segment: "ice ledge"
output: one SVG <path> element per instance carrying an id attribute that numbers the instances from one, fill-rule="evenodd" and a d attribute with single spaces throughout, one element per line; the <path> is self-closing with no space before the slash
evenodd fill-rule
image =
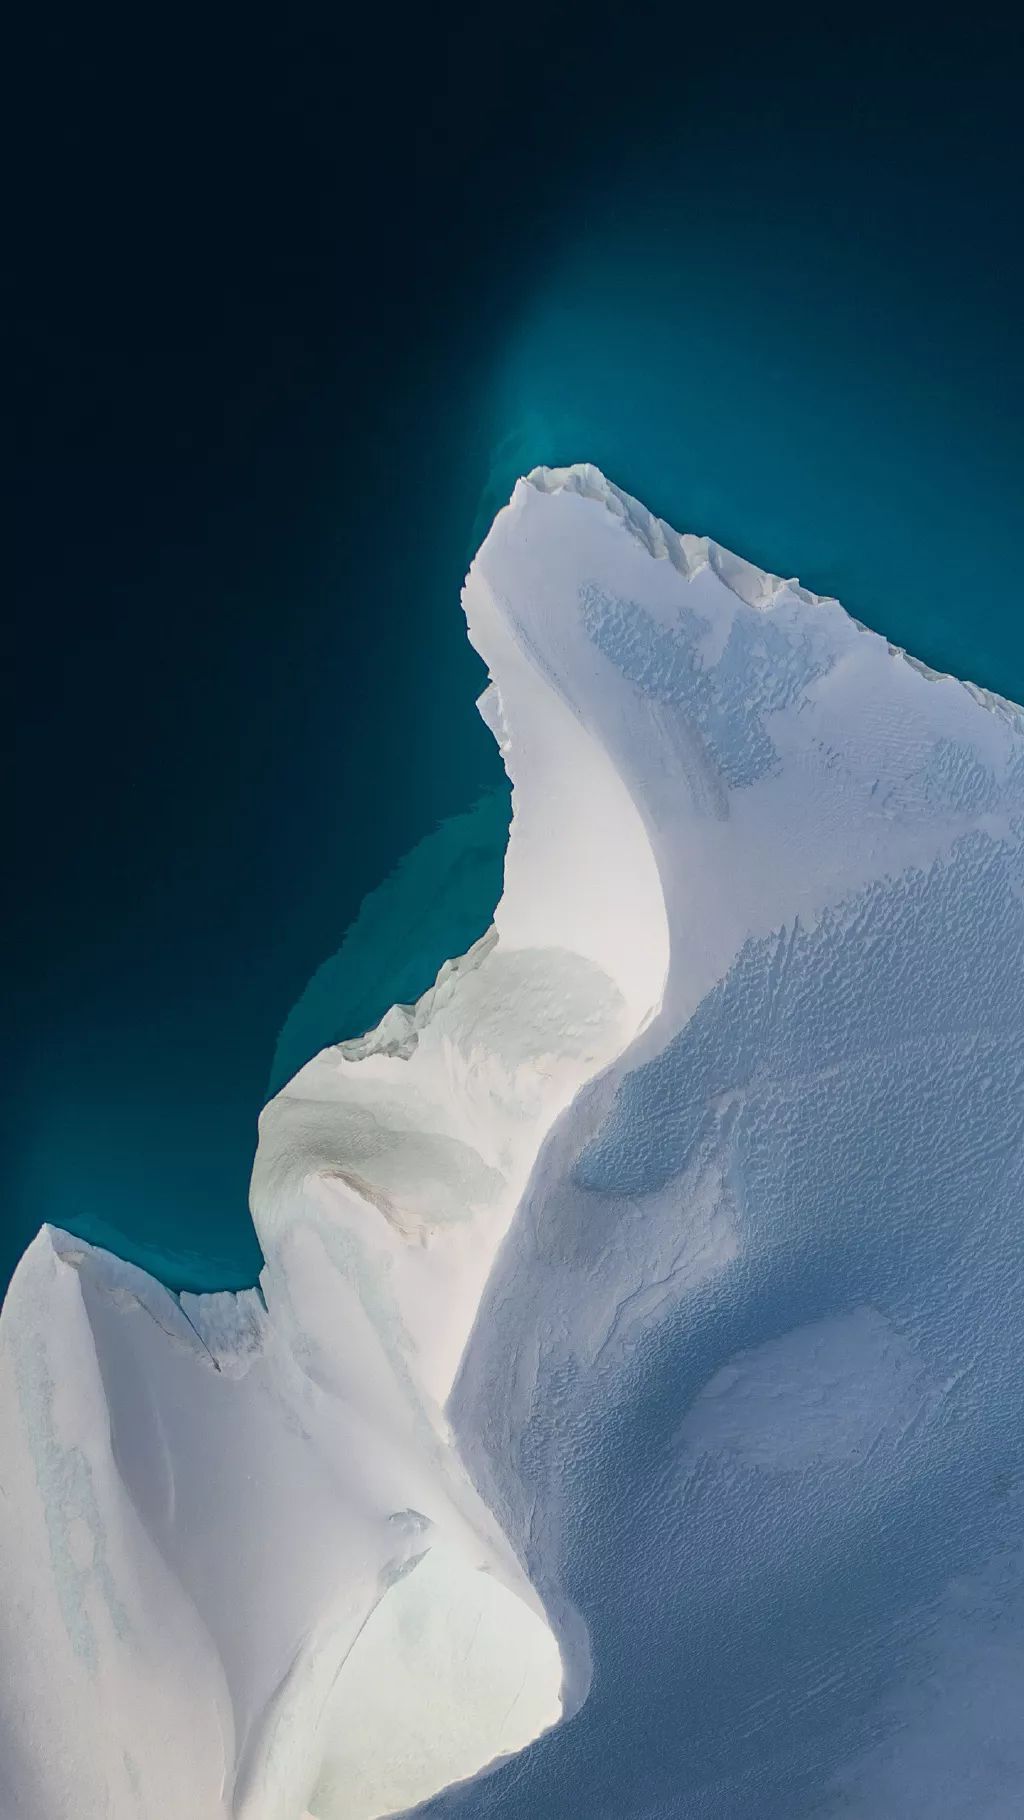
<path id="1" fill-rule="evenodd" d="M 525 483 L 546 494 L 571 493 L 602 503 L 656 559 L 669 561 L 689 581 L 705 568 L 710 568 L 741 601 L 754 608 L 769 608 L 784 590 L 810 606 L 833 597 L 816 595 L 795 580 L 777 576 L 738 556 L 706 536 L 678 532 L 664 520 L 655 516 L 640 502 L 613 483 L 593 464 L 582 463 L 561 467 L 537 466 L 525 478 Z"/>
<path id="2" fill-rule="evenodd" d="M 707 536 L 679 532 L 606 477 L 596 465 L 585 462 L 553 467 L 537 465 L 518 484 L 545 494 L 569 493 L 601 503 L 655 559 L 668 561 L 689 581 L 703 569 L 710 569 L 737 598 L 755 609 L 769 609 L 788 597 L 809 606 L 825 606 L 839 610 L 856 629 L 885 644 L 890 655 L 904 663 L 926 681 L 946 683 L 967 691 L 977 703 L 1011 721 L 1018 728 L 1024 727 L 1024 706 L 969 680 L 934 668 L 873 630 L 849 612 L 835 596 L 813 592 L 794 577 L 783 578 L 739 556 Z"/>

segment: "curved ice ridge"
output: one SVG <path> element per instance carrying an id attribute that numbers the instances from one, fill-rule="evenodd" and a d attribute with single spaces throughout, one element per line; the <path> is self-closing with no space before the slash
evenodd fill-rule
<path id="1" fill-rule="evenodd" d="M 1018 1080 L 1024 1013 L 1008 959 L 1023 936 L 1024 727 L 1014 705 L 925 670 L 825 599 L 661 522 L 589 466 L 537 471 L 519 483 L 476 557 L 463 593 L 469 633 L 492 678 L 480 704 L 514 784 L 505 884 L 492 929 L 413 1006 L 395 1006 L 372 1032 L 321 1052 L 262 1113 L 250 1204 L 266 1260 L 259 1291 L 176 1299 L 136 1268 L 46 1227 L 21 1262 L 0 1318 L 0 1661 L 0 1806 L 28 1820 L 74 1812 L 78 1820 L 364 1820 L 408 1806 L 524 1746 L 581 1703 L 589 1683 L 587 1540 L 607 1419 L 628 1404 L 638 1364 L 677 1318 L 701 1336 L 719 1297 L 730 1318 L 782 1246 L 814 1247 L 792 1207 L 821 1201 L 817 1161 L 759 1155 L 764 1131 L 816 1133 L 862 1185 L 874 1177 L 846 1127 L 886 1128 L 861 1078 L 887 1069 L 886 1046 L 941 1059 L 965 1096 L 984 1079 L 988 1120 L 968 1142 L 995 1147 L 1004 1186 L 1019 1161 L 1020 1136 L 993 1080 Z M 732 1347 L 716 1343 L 679 1404 L 677 1445 L 697 1484 L 723 1459 L 722 1509 L 749 1472 L 806 1486 L 892 1452 L 957 1411 L 966 1458 L 974 1437 L 931 1333 L 951 1318 L 948 1300 L 856 1262 L 856 1219 L 843 1215 L 838 1303 L 791 1337 L 740 1323 Z M 608 1660 L 621 1716 L 644 1681 L 628 1633 Z M 760 1793 L 720 1775 L 717 1816 L 774 1812 Z M 666 1560 L 679 1532 L 656 1492 L 640 1504 Z M 933 1198 L 921 1219 L 949 1242 L 956 1221 L 920 1159 Z M 683 1768 L 662 1796 L 689 1813 Z M 500 1773 L 474 1797 L 498 1812 Z M 699 1572 L 688 1558 L 669 1583 L 686 1587 Z M 893 1772 L 865 1758 L 865 1787 Z M 951 1296 L 975 1279 L 960 1259 Z M 699 1706 L 678 1721 L 700 1738 Z M 785 1191 L 773 1232 L 772 1182 Z M 957 1025 L 947 1044 L 942 993 Z"/>
<path id="2" fill-rule="evenodd" d="M 493 928 L 467 955 L 448 963 L 416 1007 L 395 1006 L 373 1032 L 321 1053 L 263 1112 L 250 1201 L 266 1261 L 259 1292 L 174 1297 L 138 1269 L 47 1226 L 20 1263 L 1 1323 L 8 1497 L 0 1512 L 6 1569 L 33 1592 L 29 1611 L 5 1583 L 6 1659 L 20 1665 L 2 1717 L 15 1746 L 3 1759 L 18 1813 L 130 1816 L 367 1817 L 400 1809 L 532 1739 L 563 1711 L 559 1649 L 521 1565 L 460 1466 L 443 1411 L 492 1264 L 546 1132 L 583 1082 L 624 1048 L 657 1003 L 668 957 L 664 906 L 642 823 L 607 759 L 502 622 L 484 578 L 470 578 L 466 600 L 471 635 L 495 678 L 480 706 L 500 743 L 515 790 L 506 883 Z M 540 742 L 565 775 L 552 793 L 536 749 Z M 585 826 L 589 800 L 604 800 L 601 835 Z M 577 820 L 580 831 L 551 856 L 552 835 Z M 621 931 L 642 933 L 642 953 L 632 955 Z M 573 918 L 580 890 L 591 909 Z"/>
<path id="3" fill-rule="evenodd" d="M 668 561 L 689 582 L 707 567 L 743 603 L 759 609 L 769 608 L 784 596 L 802 601 L 809 606 L 840 606 L 835 596 L 817 595 L 794 577 L 785 578 L 764 570 L 706 536 L 679 532 L 605 477 L 592 463 L 558 467 L 538 466 L 525 477 L 528 483 L 543 493 L 569 492 L 602 504 L 654 559 Z M 888 654 L 906 663 L 928 680 L 952 682 L 968 691 L 981 704 L 1018 722 L 1023 711 L 1020 705 L 994 691 L 934 668 L 886 639 Z M 880 636 L 844 610 L 850 625 L 872 637 Z"/>

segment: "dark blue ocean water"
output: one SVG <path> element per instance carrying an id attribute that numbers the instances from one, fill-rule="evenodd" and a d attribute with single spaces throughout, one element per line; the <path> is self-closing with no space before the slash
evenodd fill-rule
<path id="1" fill-rule="evenodd" d="M 95 303 L 96 360 L 64 375 L 87 427 L 45 420 L 36 459 L 53 480 L 66 535 L 41 512 L 33 556 L 48 589 L 29 626 L 38 648 L 23 736 L 26 836 L 11 968 L 15 1005 L 3 1275 L 43 1218 L 128 1253 L 176 1286 L 240 1285 L 259 1269 L 245 1198 L 257 1113 L 267 1090 L 325 1041 L 366 1028 L 395 997 L 411 998 L 485 927 L 499 890 L 507 809 L 499 760 L 472 706 L 485 677 L 465 643 L 457 589 L 471 553 L 518 474 L 537 463 L 589 459 L 678 527 L 702 532 L 825 593 L 932 664 L 1024 699 L 1020 570 L 1024 377 L 1017 316 L 1024 272 L 1017 222 L 1021 161 L 1014 86 L 952 66 L 935 80 L 863 67 L 813 84 L 806 60 L 775 87 L 728 70 L 627 72 L 613 93 L 610 52 L 591 53 L 567 34 L 558 55 L 583 59 L 570 95 L 556 58 L 537 116 L 503 116 L 501 153 L 477 102 L 479 162 L 440 141 L 405 171 L 407 241 L 379 230 L 379 268 L 311 265 L 287 195 L 275 217 L 293 312 L 276 340 L 245 300 L 279 271 L 231 267 L 211 208 L 202 255 L 220 289 L 204 301 L 155 251 L 123 318 L 107 329 L 109 297 Z M 232 379 L 218 446 L 188 412 L 214 369 Z M 310 351 L 294 321 L 340 308 L 343 292 L 363 310 Z M 168 284 L 178 317 L 203 324 L 204 373 L 169 332 Z M 318 232 L 343 250 L 335 188 L 318 197 Z M 348 230 L 381 216 L 382 198 L 351 197 Z M 160 426 L 160 456 L 144 436 L 148 411 Z M 107 411 L 117 431 L 92 449 Z"/>

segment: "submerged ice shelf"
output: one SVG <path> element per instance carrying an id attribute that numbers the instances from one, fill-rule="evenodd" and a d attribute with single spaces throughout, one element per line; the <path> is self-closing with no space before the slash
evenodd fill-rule
<path id="1" fill-rule="evenodd" d="M 1024 1768 L 1019 1711 L 1024 1688 L 1024 1350 L 1019 1346 L 1024 1047 L 1024 721 L 1018 708 L 908 660 L 827 601 L 661 523 L 589 467 L 534 472 L 496 519 L 465 584 L 468 632 L 493 678 L 480 704 L 513 780 L 513 823 L 495 926 L 420 1001 L 310 1061 L 265 1108 L 251 1187 L 265 1266 L 259 1292 L 175 1299 L 139 1270 L 46 1227 L 20 1264 L 0 1319 L 0 1812 L 28 1820 L 368 1820 L 430 1798 L 545 1735 L 525 1756 L 438 1803 L 470 1814 L 793 1820 L 803 1814 L 995 1816 L 1017 1812 Z"/>

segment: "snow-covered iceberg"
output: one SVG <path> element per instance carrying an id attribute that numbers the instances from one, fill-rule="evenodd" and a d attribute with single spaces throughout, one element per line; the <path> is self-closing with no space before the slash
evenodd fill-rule
<path id="1" fill-rule="evenodd" d="M 531 1750 L 440 1803 L 478 1816 L 909 1816 L 1016 1813 L 1024 1778 L 1024 1449 L 1020 1242 L 1024 1077 L 1024 717 L 1011 704 L 926 670 L 826 601 L 662 523 L 588 467 L 532 473 L 494 523 L 465 585 L 468 630 L 493 679 L 480 704 L 513 780 L 513 823 L 495 926 L 419 1002 L 309 1062 L 263 1112 L 251 1202 L 266 1264 L 259 1291 L 176 1299 L 135 1268 L 46 1227 L 20 1264 L 0 1318 L 0 1808 L 21 1820 L 367 1820 L 426 1799 L 539 1738 Z"/>

